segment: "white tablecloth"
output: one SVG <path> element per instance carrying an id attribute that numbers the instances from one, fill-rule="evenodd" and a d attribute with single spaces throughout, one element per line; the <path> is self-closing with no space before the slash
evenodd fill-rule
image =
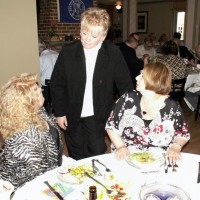
<path id="1" fill-rule="evenodd" d="M 192 74 L 188 74 L 185 85 L 185 91 L 190 87 L 191 87 L 193 83 L 194 83 L 196 79 L 200 77 L 200 73 L 194 73 Z"/>
<path id="2" fill-rule="evenodd" d="M 171 184 L 176 185 L 182 188 L 187 191 L 191 198 L 191 200 L 199 200 L 200 196 L 200 184 L 197 184 L 198 166 L 199 166 L 198 162 L 200 162 L 200 155 L 192 154 L 182 153 L 182 160 L 178 164 L 179 166 L 176 173 L 169 170 L 168 174 L 164 172 L 164 167 L 162 166 L 159 171 L 159 172 L 146 175 L 139 170 L 128 164 L 125 160 L 123 161 L 117 160 L 113 154 L 106 154 L 95 157 L 111 169 L 116 178 L 123 180 L 123 182 L 127 182 L 131 183 L 131 199 L 135 200 L 139 200 L 139 192 L 141 188 L 145 181 L 151 181 L 151 179 L 158 182 L 162 182 Z M 51 183 L 59 181 L 56 175 L 57 168 L 42 175 L 27 183 L 22 187 L 17 190 L 12 200 L 38 200 L 36 199 L 44 200 L 44 198 L 40 197 L 42 190 L 46 187 L 43 182 L 47 180 Z M 79 192 L 79 186 L 73 185 L 72 186 L 75 190 L 71 193 L 64 199 L 69 200 L 80 200 L 85 199 L 83 195 Z M 73 164 L 91 163 L 91 161 L 94 157 L 76 161 L 67 157 L 64 158 L 63 166 Z M 59 183 L 64 184 L 63 181 Z"/>

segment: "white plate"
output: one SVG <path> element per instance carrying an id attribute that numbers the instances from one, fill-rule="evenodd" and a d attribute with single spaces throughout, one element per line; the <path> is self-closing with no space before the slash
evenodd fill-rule
<path id="1" fill-rule="evenodd" d="M 177 186 L 163 183 L 153 183 L 155 184 L 150 184 L 143 187 L 140 192 L 139 195 L 139 199 L 142 200 L 191 200 L 190 196 L 188 195 L 186 191 L 185 191 L 181 188 Z"/>
<path id="2" fill-rule="evenodd" d="M 93 175 L 92 168 L 92 166 L 91 165 L 83 164 L 82 165 L 72 166 L 64 167 L 60 167 L 57 172 L 57 175 L 58 179 L 66 183 L 75 184 L 81 184 L 84 180 L 87 177 L 84 174 L 84 172 L 88 172 L 89 174 Z"/>
<path id="3" fill-rule="evenodd" d="M 164 163 L 165 162 L 165 158 L 164 158 L 163 154 L 157 154 L 150 152 L 134 152 L 136 153 L 131 153 L 131 155 L 130 156 L 126 158 L 127 163 L 132 166 L 136 168 L 141 169 L 143 171 L 155 171 L 159 169 Z M 148 159 L 146 159 L 147 158 L 148 155 Z M 145 159 L 141 159 L 144 158 L 146 158 Z M 145 157 L 144 156 L 145 154 Z"/>

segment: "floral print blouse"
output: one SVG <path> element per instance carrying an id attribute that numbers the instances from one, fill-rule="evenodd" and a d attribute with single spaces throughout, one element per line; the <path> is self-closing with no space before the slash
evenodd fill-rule
<path id="1" fill-rule="evenodd" d="M 162 151 L 166 151 L 170 147 L 173 142 L 175 138 L 183 138 L 186 140 L 190 140 L 190 134 L 188 131 L 188 127 L 184 119 L 183 113 L 180 105 L 173 100 L 169 96 L 165 101 L 165 105 L 160 111 L 154 119 L 150 121 L 142 119 L 140 104 L 141 94 L 136 91 L 132 91 L 126 94 L 119 98 L 115 105 L 113 110 L 110 115 L 106 124 L 106 129 L 111 129 L 117 131 L 124 141 L 125 145 L 128 147 L 132 146 L 136 149 L 141 150 L 149 150 L 153 148 L 159 149 Z M 113 152 L 115 149 L 113 145 L 110 146 Z"/>

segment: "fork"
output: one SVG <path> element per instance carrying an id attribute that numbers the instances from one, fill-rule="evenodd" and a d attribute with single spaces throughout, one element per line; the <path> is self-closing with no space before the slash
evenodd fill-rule
<path id="1" fill-rule="evenodd" d="M 175 163 L 176 164 L 169 164 L 171 163 L 167 164 L 167 162 L 165 162 L 165 173 L 168 173 L 168 168 L 171 168 L 172 166 L 172 171 L 175 172 L 177 172 L 176 168 L 179 166 Z"/>
<path id="2" fill-rule="evenodd" d="M 96 179 L 91 176 L 91 175 L 86 172 L 85 171 L 85 175 L 91 179 L 99 184 L 106 189 L 107 194 L 111 194 L 113 190 L 108 189 L 106 186 Z"/>
<path id="3" fill-rule="evenodd" d="M 94 161 L 98 162 L 100 164 L 105 167 L 106 171 L 106 172 L 110 172 L 112 171 L 108 168 L 101 162 L 97 159 L 94 159 Z"/>

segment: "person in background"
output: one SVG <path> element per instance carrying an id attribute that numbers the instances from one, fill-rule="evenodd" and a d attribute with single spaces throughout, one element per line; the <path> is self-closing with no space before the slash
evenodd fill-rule
<path id="1" fill-rule="evenodd" d="M 162 33 L 159 38 L 158 43 L 159 41 L 159 45 L 157 49 L 157 53 L 162 53 L 162 47 L 164 43 L 168 41 L 168 38 L 166 34 L 164 33 Z"/>
<path id="2" fill-rule="evenodd" d="M 130 73 L 122 54 L 117 46 L 111 44 L 105 40 L 108 31 L 110 26 L 110 18 L 106 10 L 96 7 L 91 7 L 84 11 L 81 16 L 81 28 L 80 33 L 81 39 L 64 46 L 59 55 L 52 74 L 51 81 L 51 90 L 53 106 L 58 125 L 65 130 L 65 139 L 70 157 L 76 159 L 80 159 L 105 153 L 106 149 L 105 136 L 105 124 L 113 105 L 113 86 L 115 82 L 120 95 L 133 88 Z"/>
<path id="3" fill-rule="evenodd" d="M 198 44 L 195 49 L 194 60 L 193 59 L 189 61 L 188 60 L 188 64 L 189 64 L 194 67 L 198 67 L 196 68 L 200 69 L 200 44 Z"/>
<path id="4" fill-rule="evenodd" d="M 58 127 L 53 119 L 48 117 L 43 107 L 42 107 L 44 100 L 41 89 L 38 85 L 37 75 L 24 73 L 20 75 L 12 78 L 2 87 L 0 95 L 0 134 L 2 134 L 4 141 L 2 160 L 0 164 L 0 178 L 13 184 L 17 188 L 29 181 L 51 169 L 55 168 L 61 165 L 62 161 L 62 153 L 63 155 L 61 137 Z"/>
<path id="5" fill-rule="evenodd" d="M 170 162 L 174 163 L 179 159 L 181 159 L 180 151 L 190 138 L 190 134 L 180 106 L 177 102 L 171 99 L 168 95 L 171 89 L 171 71 L 166 65 L 159 63 L 150 63 L 146 65 L 140 75 L 136 78 L 137 82 L 136 90 L 126 93 L 118 99 L 109 117 L 105 128 L 111 140 L 111 148 L 115 153 L 116 157 L 119 159 L 123 159 L 132 152 L 140 150 L 145 151 L 150 151 L 158 153 L 165 153 Z"/>
<path id="6" fill-rule="evenodd" d="M 129 34 L 128 38 L 132 38 L 132 37 L 136 40 L 137 40 L 139 46 L 140 42 L 140 36 L 138 32 L 133 32 Z"/>
<path id="7" fill-rule="evenodd" d="M 153 46 L 156 50 L 156 52 L 159 45 L 159 42 L 157 40 L 156 34 L 153 32 L 152 32 L 147 36 L 152 39 L 153 43 Z"/>
<path id="8" fill-rule="evenodd" d="M 181 33 L 177 32 L 176 31 L 173 35 L 173 41 L 177 44 L 178 48 L 178 53 L 177 55 L 187 60 L 185 60 L 186 64 L 187 64 L 188 61 L 193 59 L 194 61 L 194 56 L 192 54 L 188 49 L 186 46 L 181 45 Z"/>
<path id="9" fill-rule="evenodd" d="M 187 72 L 187 66 L 185 63 L 183 58 L 177 56 L 178 50 L 178 48 L 176 44 L 171 40 L 168 41 L 163 44 L 162 49 L 162 55 L 159 55 L 151 59 L 151 62 L 159 62 L 164 64 L 168 66 L 170 69 L 172 73 L 172 78 L 175 79 L 181 79 L 186 77 L 187 75 L 186 70 Z"/>
<path id="10" fill-rule="evenodd" d="M 160 46 L 162 47 L 164 43 L 168 41 L 168 36 L 164 33 L 163 32 L 160 36 L 158 41 Z"/>
<path id="11" fill-rule="evenodd" d="M 157 55 L 155 48 L 153 46 L 153 40 L 150 38 L 148 37 L 144 39 L 144 43 L 138 46 L 136 50 L 136 54 L 139 59 L 143 59 L 147 56 L 149 56 L 151 58 Z"/>
<path id="12" fill-rule="evenodd" d="M 44 106 L 46 109 L 47 111 L 47 105 L 50 99 L 49 94 L 49 89 L 45 82 L 45 80 L 49 80 L 51 79 L 51 75 L 56 61 L 58 57 L 58 52 L 55 51 L 48 48 L 47 48 L 46 44 L 39 39 L 39 52 L 40 58 L 39 56 L 40 64 L 40 76 L 42 88 L 42 92 L 45 100 L 44 102 Z"/>
<path id="13" fill-rule="evenodd" d="M 119 44 L 119 47 L 121 51 L 124 56 L 126 62 L 128 66 L 130 72 L 134 87 L 135 90 L 136 86 L 136 80 L 135 78 L 139 75 L 141 70 L 143 69 L 144 63 L 144 62 L 147 63 L 148 55 L 143 61 L 136 56 L 135 48 L 136 50 L 138 46 L 138 41 L 134 36 L 130 36 L 125 40 L 126 41 Z"/>

